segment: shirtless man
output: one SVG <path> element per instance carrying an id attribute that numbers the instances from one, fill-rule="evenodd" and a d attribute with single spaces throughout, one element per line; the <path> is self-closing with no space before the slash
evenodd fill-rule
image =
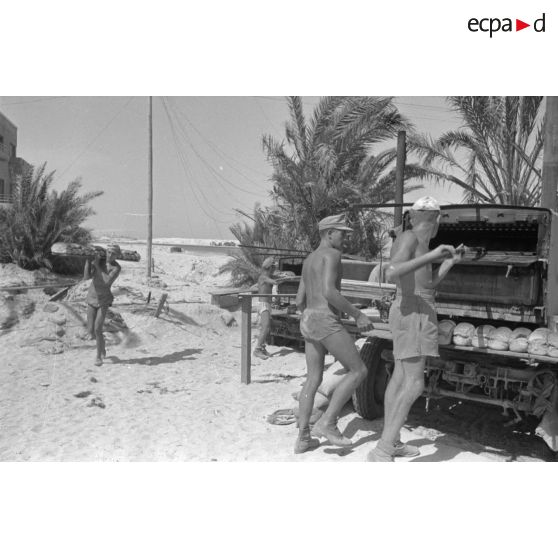
<path id="1" fill-rule="evenodd" d="M 382 436 L 376 447 L 367 456 L 368 461 L 393 461 L 395 457 L 412 457 L 420 454 L 418 448 L 400 443 L 399 434 L 412 405 L 424 390 L 424 371 L 426 356 L 438 356 L 438 335 L 437 318 L 434 302 L 435 289 L 454 264 L 460 261 L 463 254 L 462 247 L 455 248 L 450 245 L 441 245 L 429 252 L 429 241 L 437 235 L 441 207 L 436 200 L 428 196 L 419 199 L 413 205 L 410 213 L 412 229 L 400 233 L 393 243 L 387 274 L 387 280 L 397 285 L 397 296 L 390 309 L 389 322 L 393 337 L 393 353 L 395 364 L 393 373 L 385 393 L 384 406 L 385 410 L 384 425 Z M 432 264 L 441 259 L 442 263 L 433 276 Z"/>
<path id="2" fill-rule="evenodd" d="M 294 453 L 301 453 L 319 447 L 319 440 L 311 437 L 309 423 L 313 408 L 315 395 L 322 381 L 325 355 L 328 351 L 345 367 L 346 375 L 333 392 L 327 409 L 313 427 L 312 434 L 327 438 L 332 444 L 344 447 L 352 444 L 351 440 L 342 435 L 337 426 L 338 415 L 354 391 L 367 375 L 367 369 L 357 350 L 353 339 L 342 325 L 338 314 L 342 311 L 355 319 L 358 328 L 365 330 L 372 328 L 372 324 L 368 317 L 346 300 L 340 293 L 340 286 L 342 274 L 341 253 L 346 234 L 352 230 L 346 224 L 343 215 L 325 217 L 318 225 L 321 238 L 320 246 L 306 258 L 303 265 L 302 276 L 296 299 L 298 309 L 303 311 L 300 324 L 300 330 L 305 339 L 305 350 L 307 369 L 307 379 L 299 397 L 299 434 L 294 449 Z"/>
<path id="3" fill-rule="evenodd" d="M 266 351 L 265 342 L 270 330 L 271 308 L 271 299 L 267 297 L 259 299 L 257 307 L 260 322 L 259 323 L 260 329 L 256 347 L 252 355 L 264 360 L 272 356 Z M 262 272 L 259 277 L 257 282 L 259 294 L 272 294 L 273 286 L 280 282 L 274 275 L 274 271 L 276 264 L 274 257 L 270 256 L 263 261 L 262 266 Z"/>
<path id="4" fill-rule="evenodd" d="M 103 334 L 103 327 L 107 312 L 114 299 L 111 290 L 111 286 L 119 275 L 122 267 L 116 262 L 116 258 L 121 254 L 120 247 L 116 244 L 109 244 L 106 250 L 106 259 L 101 259 L 98 254 L 91 263 L 87 258 L 84 269 L 84 280 L 92 279 L 86 298 L 87 304 L 87 328 L 90 339 L 96 339 L 97 356 L 94 363 L 97 367 L 102 365 L 106 352 Z"/>

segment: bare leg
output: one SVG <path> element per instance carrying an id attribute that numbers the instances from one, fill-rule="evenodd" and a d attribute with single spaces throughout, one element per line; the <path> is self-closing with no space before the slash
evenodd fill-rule
<path id="1" fill-rule="evenodd" d="M 402 382 L 398 390 L 393 389 L 390 394 L 389 408 L 386 409 L 386 413 L 382 438 L 383 442 L 391 446 L 399 439 L 399 433 L 401 428 L 404 424 L 411 407 L 418 397 L 423 393 L 424 387 L 424 379 L 425 357 L 414 357 L 416 358 L 406 359 L 399 361 L 402 372 Z"/>
<path id="2" fill-rule="evenodd" d="M 87 332 L 91 339 L 95 339 L 95 322 L 97 314 L 98 309 L 88 304 L 87 311 Z"/>
<path id="3" fill-rule="evenodd" d="M 299 427 L 301 431 L 309 428 L 309 422 L 312 412 L 316 393 L 322 381 L 325 355 L 325 350 L 321 343 L 307 340 L 305 344 L 305 353 L 307 369 L 307 379 L 301 392 L 299 398 Z"/>
<path id="4" fill-rule="evenodd" d="M 260 329 L 256 348 L 260 348 L 264 346 L 267 337 L 270 329 L 270 311 L 263 311 L 260 315 Z"/>
<path id="5" fill-rule="evenodd" d="M 390 424 L 393 420 L 393 413 L 395 408 L 396 396 L 402 389 L 404 378 L 403 368 L 400 360 L 396 360 L 395 363 L 393 373 L 387 386 L 384 398 L 384 424 Z"/>
<path id="6" fill-rule="evenodd" d="M 324 339 L 322 343 L 329 352 L 343 365 L 347 372 L 331 395 L 329 406 L 324 414 L 316 423 L 314 430 L 316 434 L 324 435 L 332 444 L 346 446 L 351 444 L 350 440 L 341 435 L 336 425 L 339 414 L 356 389 L 365 378 L 367 374 L 367 368 L 357 350 L 353 339 L 345 329 Z"/>
<path id="7" fill-rule="evenodd" d="M 353 339 L 345 329 L 328 337 L 322 341 L 327 350 L 341 363 L 347 372 L 332 393 L 329 406 L 323 416 L 323 420 L 328 424 L 335 424 L 340 413 L 343 407 L 351 397 L 353 393 L 366 377 L 367 373 L 367 369 L 358 352 Z"/>
<path id="8" fill-rule="evenodd" d="M 102 364 L 102 358 L 106 356 L 105 345 L 103 334 L 103 327 L 108 308 L 106 307 L 102 307 L 98 309 L 98 310 L 95 322 L 95 331 L 97 351 L 97 358 L 95 362 L 98 365 Z"/>
<path id="9" fill-rule="evenodd" d="M 299 415 L 298 419 L 299 429 L 299 434 L 295 445 L 294 452 L 298 454 L 315 448 L 319 446 L 319 440 L 312 438 L 309 426 L 314 404 L 314 399 L 318 388 L 322 381 L 325 355 L 325 349 L 319 342 L 309 341 L 307 340 L 305 346 L 305 352 L 307 368 L 307 379 L 301 392 L 299 398 Z"/>

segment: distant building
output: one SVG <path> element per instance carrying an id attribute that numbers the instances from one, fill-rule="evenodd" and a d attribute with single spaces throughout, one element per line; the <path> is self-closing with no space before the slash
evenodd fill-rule
<path id="1" fill-rule="evenodd" d="M 29 165 L 22 159 L 17 157 L 17 128 L 7 117 L 0 113 L 0 205 L 5 205 L 11 203 L 12 196 L 14 189 L 14 183 L 16 175 L 22 173 Z"/>

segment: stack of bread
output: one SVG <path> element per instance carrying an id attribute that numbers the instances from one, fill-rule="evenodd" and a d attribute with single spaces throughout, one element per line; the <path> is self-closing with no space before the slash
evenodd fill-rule
<path id="1" fill-rule="evenodd" d="M 438 326 L 438 335 L 439 345 L 448 345 L 452 343 L 459 346 L 472 346 L 478 348 L 490 348 L 496 350 L 517 352 L 558 358 L 558 333 L 553 333 L 547 328 L 539 328 L 533 331 L 525 327 L 519 327 L 513 330 L 507 327 L 498 327 L 488 324 L 484 324 L 475 328 L 472 324 L 465 322 L 456 324 L 451 320 L 442 320 Z"/>
<path id="2" fill-rule="evenodd" d="M 472 345 L 472 341 L 475 331 L 475 327 L 471 324 L 466 322 L 462 322 L 457 325 L 453 331 L 453 344 L 461 346 L 468 346 Z"/>
<path id="3" fill-rule="evenodd" d="M 496 328 L 494 326 L 487 324 L 478 326 L 475 330 L 472 340 L 472 346 L 479 348 L 484 348 L 488 347 L 490 336 Z"/>
<path id="4" fill-rule="evenodd" d="M 455 322 L 451 320 L 441 320 L 438 325 L 438 345 L 451 345 L 453 332 L 456 326 Z"/>

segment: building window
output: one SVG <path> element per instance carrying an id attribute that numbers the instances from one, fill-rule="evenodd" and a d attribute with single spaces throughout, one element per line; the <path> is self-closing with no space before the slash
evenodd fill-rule
<path id="1" fill-rule="evenodd" d="M 5 190 L 5 183 L 4 179 L 0 179 L 0 201 L 5 197 L 3 196 L 7 196 L 7 192 Z"/>
<path id="2" fill-rule="evenodd" d="M 0 135 L 0 144 L 3 144 L 4 143 L 4 139 L 2 135 Z"/>
<path id="3" fill-rule="evenodd" d="M 12 158 L 16 158 L 16 146 L 14 144 L 10 144 L 11 150 L 11 156 Z"/>

